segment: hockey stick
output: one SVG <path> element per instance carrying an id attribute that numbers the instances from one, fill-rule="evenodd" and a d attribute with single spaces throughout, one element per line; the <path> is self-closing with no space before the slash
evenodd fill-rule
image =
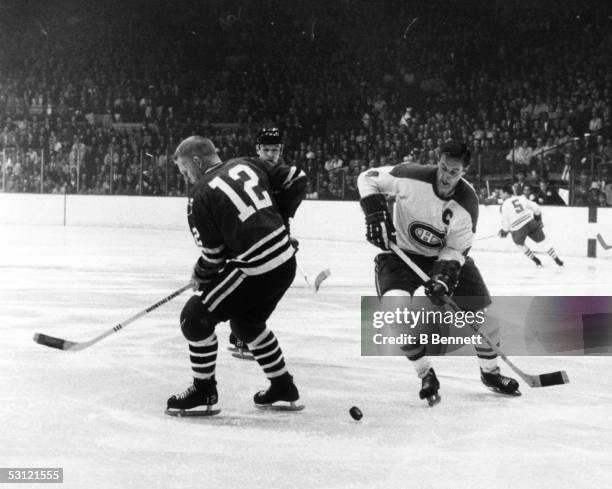
<path id="1" fill-rule="evenodd" d="M 598 233 L 596 237 L 602 247 L 606 250 L 612 249 L 612 245 L 608 245 L 604 240 L 602 235 Z"/>
<path id="2" fill-rule="evenodd" d="M 481 331 L 474 325 L 468 322 L 468 326 L 477 334 L 480 335 L 505 363 L 531 387 L 542 387 L 569 383 L 569 377 L 565 371 L 559 371 L 543 374 L 535 375 L 527 374 L 510 361 L 504 353 L 485 333 Z M 389 247 L 397 256 L 425 282 L 431 278 L 421 270 L 395 243 L 390 242 Z M 446 296 L 444 300 L 455 312 L 461 310 L 450 297 Z"/>
<path id="3" fill-rule="evenodd" d="M 320 272 L 315 279 L 314 286 L 310 283 L 307 275 L 301 266 L 296 261 L 297 268 L 304 279 L 309 288 L 314 290 L 315 294 L 318 291 L 323 281 L 327 279 L 331 274 L 330 269 L 326 269 Z"/>
<path id="4" fill-rule="evenodd" d="M 173 299 L 188 289 L 192 288 L 192 281 L 179 289 L 126 320 L 92 339 L 84 342 L 77 342 L 65 340 L 40 333 L 35 333 L 33 340 L 42 345 L 62 350 L 79 351 L 89 347 L 110 335 L 119 331 L 129 324 L 161 306 Z"/>
<path id="5" fill-rule="evenodd" d="M 482 237 L 476 238 L 472 241 L 479 241 L 489 239 L 494 237 L 498 237 L 499 235 L 499 233 L 494 233 L 496 234 L 489 235 Z"/>

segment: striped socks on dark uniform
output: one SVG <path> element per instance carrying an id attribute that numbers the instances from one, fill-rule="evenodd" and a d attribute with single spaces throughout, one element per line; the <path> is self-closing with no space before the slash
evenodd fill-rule
<path id="1" fill-rule="evenodd" d="M 200 341 L 188 341 L 191 366 L 194 378 L 199 380 L 214 378 L 215 373 L 218 345 L 217 337 L 215 333 Z"/>
<path id="2" fill-rule="evenodd" d="M 265 329 L 252 341 L 247 343 L 250 351 L 263 370 L 267 378 L 271 380 L 288 372 L 285 363 L 283 354 L 279 344 L 274 334 L 271 330 Z"/>

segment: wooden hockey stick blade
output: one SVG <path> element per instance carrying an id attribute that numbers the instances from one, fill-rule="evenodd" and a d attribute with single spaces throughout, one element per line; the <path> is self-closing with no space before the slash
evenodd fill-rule
<path id="1" fill-rule="evenodd" d="M 315 292 L 318 291 L 323 281 L 327 279 L 331 274 L 331 273 L 330 269 L 325 269 L 318 274 L 315 280 Z"/>
<path id="2" fill-rule="evenodd" d="M 35 342 L 45 346 L 62 350 L 68 350 L 72 348 L 76 343 L 62 339 L 40 333 L 35 333 L 33 339 Z"/>
<path id="3" fill-rule="evenodd" d="M 608 250 L 612 248 L 612 245 L 608 245 L 604 240 L 602 235 L 599 232 L 596 237 L 602 247 L 606 250 Z"/>
<path id="4" fill-rule="evenodd" d="M 54 337 L 40 333 L 36 333 L 33 338 L 34 341 L 42 345 L 66 351 L 80 351 L 100 341 L 110 335 L 119 331 L 129 324 L 156 309 L 179 295 L 186 290 L 192 288 L 192 282 L 190 282 L 167 296 L 131 317 L 121 323 L 119 323 L 112 328 L 102 333 L 94 338 L 87 341 L 80 342 L 76 342 Z"/>

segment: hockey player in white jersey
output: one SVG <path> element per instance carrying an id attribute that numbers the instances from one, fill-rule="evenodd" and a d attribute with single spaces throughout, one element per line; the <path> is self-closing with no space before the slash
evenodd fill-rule
<path id="1" fill-rule="evenodd" d="M 537 267 L 541 267 L 542 263 L 525 243 L 527 236 L 535 242 L 560 266 L 564 265 L 563 261 L 558 257 L 554 248 L 547 243 L 543 229 L 542 216 L 540 208 L 538 204 L 529 200 L 522 195 L 518 196 L 513 194 L 512 186 L 507 185 L 502 190 L 503 203 L 500 209 L 501 213 L 502 227 L 499 232 L 499 236 L 504 238 L 510 233 L 514 242 L 520 251 L 535 263 Z"/>
<path id="2" fill-rule="evenodd" d="M 470 160 L 470 152 L 463 142 L 449 141 L 441 147 L 437 166 L 418 166 L 408 163 L 389 167 L 373 168 L 361 174 L 358 179 L 361 206 L 366 216 L 367 240 L 384 251 L 375 257 L 375 277 L 378 296 L 412 296 L 420 286 L 424 286 L 426 294 L 435 305 L 442 306 L 444 296 L 451 295 L 462 310 L 477 312 L 484 309 L 492 302 L 488 290 L 472 258 L 468 256 L 476 228 L 478 213 L 478 201 L 475 191 L 463 177 Z M 481 380 L 488 387 L 498 392 L 510 395 L 520 395 L 518 382 L 512 378 L 501 375 L 495 352 L 486 344 L 476 347 L 481 373 Z M 404 346 L 407 358 L 411 360 L 422 383 L 419 396 L 433 405 L 439 401 L 439 383 L 423 344 Z M 432 277 L 426 284 L 394 253 L 389 251 L 389 241 L 395 242 L 422 269 Z M 387 198 L 395 199 L 393 217 L 388 210 Z M 499 330 L 490 332 L 495 341 L 499 341 Z"/>

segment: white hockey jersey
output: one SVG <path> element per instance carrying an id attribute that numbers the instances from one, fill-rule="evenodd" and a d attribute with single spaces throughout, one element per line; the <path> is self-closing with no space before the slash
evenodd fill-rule
<path id="1" fill-rule="evenodd" d="M 361 174 L 358 179 L 358 187 L 361 198 L 378 193 L 394 199 L 393 221 L 396 229 L 398 246 L 409 252 L 425 256 L 437 256 L 443 260 L 455 260 L 464 265 L 465 256 L 472 244 L 478 217 L 478 201 L 475 191 L 466 180 L 461 178 L 452 197 L 444 198 L 438 195 L 435 187 L 437 166 L 418 166 L 409 163 L 388 167 L 383 167 L 371 169 Z"/>
<path id="2" fill-rule="evenodd" d="M 502 229 L 505 231 L 515 231 L 521 228 L 533 219 L 534 215 L 539 215 L 541 212 L 537 203 L 529 200 L 522 195 L 518 196 L 513 196 L 505 200 L 502 204 L 500 209 L 502 222 Z"/>

